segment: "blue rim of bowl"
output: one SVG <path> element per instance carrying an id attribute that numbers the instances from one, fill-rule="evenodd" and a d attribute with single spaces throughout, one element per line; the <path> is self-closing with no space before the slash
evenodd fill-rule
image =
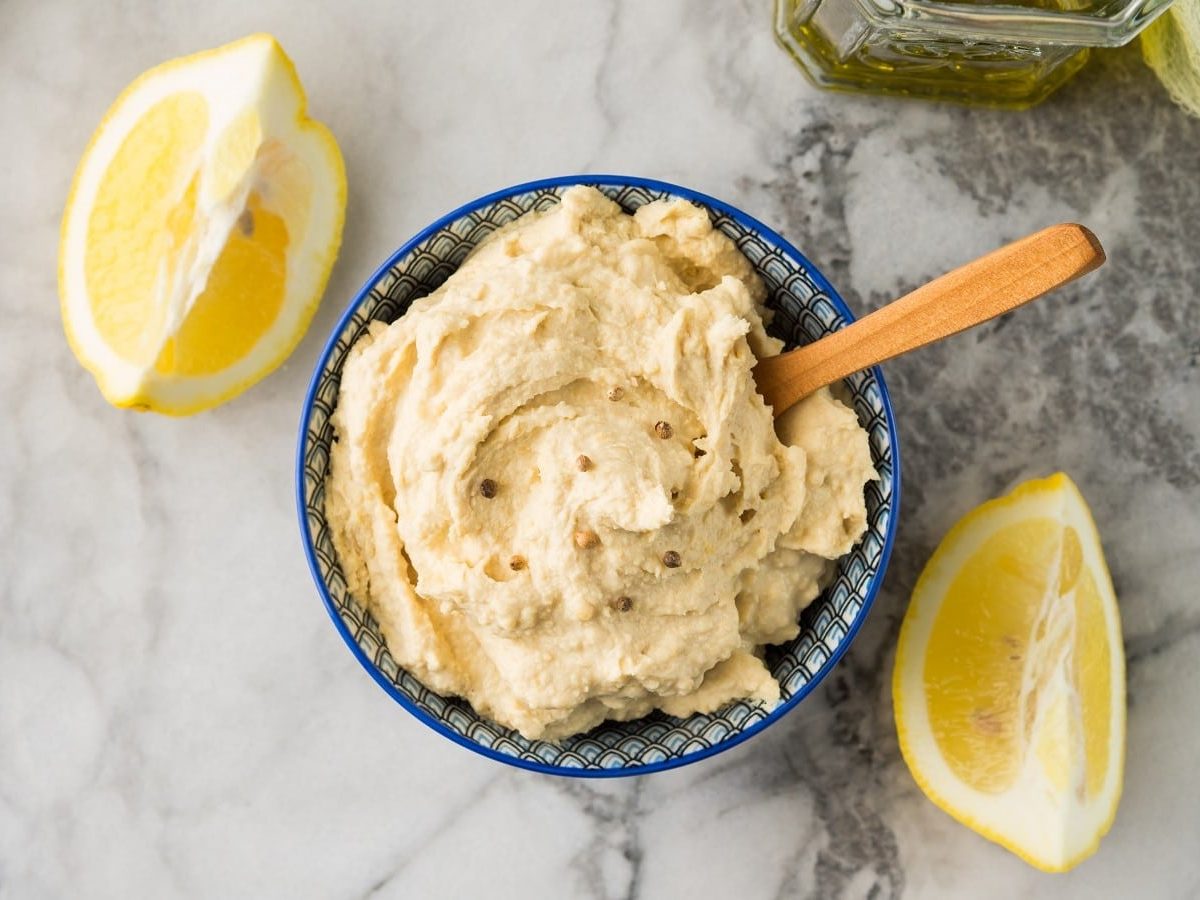
<path id="1" fill-rule="evenodd" d="M 605 174 L 555 177 L 531 181 L 495 191 L 464 204 L 431 223 L 397 249 L 365 282 L 339 319 L 316 364 L 304 401 L 296 453 L 296 496 L 301 535 L 309 568 L 325 607 L 343 641 L 370 676 L 395 701 L 424 724 L 455 743 L 481 755 L 518 768 L 565 777 L 606 778 L 649 774 L 694 763 L 737 746 L 781 719 L 811 693 L 843 657 L 861 627 L 881 587 L 889 563 L 897 528 L 901 486 L 899 442 L 889 393 L 879 366 L 871 369 L 879 387 L 892 453 L 893 478 L 891 511 L 879 564 L 866 591 L 861 609 L 835 650 L 802 688 L 758 722 L 712 746 L 660 762 L 608 769 L 587 769 L 541 763 L 514 756 L 483 746 L 453 731 L 415 705 L 387 678 L 363 651 L 339 613 L 319 570 L 306 513 L 304 477 L 304 449 L 316 392 L 327 363 L 348 322 L 378 282 L 415 247 L 448 224 L 479 209 L 512 196 L 544 189 L 575 185 L 632 186 L 662 192 L 717 209 L 745 227 L 764 236 L 805 269 L 813 282 L 822 290 L 848 326 L 856 318 L 825 276 L 794 246 L 773 229 L 731 205 L 703 193 L 668 182 L 646 178 Z"/>

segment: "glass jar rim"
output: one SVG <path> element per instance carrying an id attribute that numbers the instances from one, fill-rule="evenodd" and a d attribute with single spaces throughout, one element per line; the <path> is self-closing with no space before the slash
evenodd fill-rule
<path id="1" fill-rule="evenodd" d="M 1106 6 L 1103 12 L 1086 12 L 1018 6 L 999 3 L 974 3 L 949 0 L 854 0 L 864 16 L 872 25 L 887 31 L 926 32 L 967 41 L 1006 41 L 1047 45 L 1112 47 L 1128 43 L 1175 0 L 1116 0 Z"/>

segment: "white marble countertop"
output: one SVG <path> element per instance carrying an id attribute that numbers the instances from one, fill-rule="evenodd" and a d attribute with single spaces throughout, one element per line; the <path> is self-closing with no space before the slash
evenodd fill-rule
<path id="1" fill-rule="evenodd" d="M 0 379 L 4 400 L 0 471 L 0 898 L 165 897 L 1059 897 L 1200 896 L 1200 727 L 1195 693 L 1200 679 L 1200 262 L 1200 125 L 1172 107 L 1132 52 L 1110 55 L 1038 110 L 1018 115 L 824 94 L 812 89 L 772 40 L 767 0 L 634 3 L 334 3 L 251 2 L 90 4 L 7 0 L 0 12 L 0 229 Z M 368 679 L 332 629 L 306 571 L 292 504 L 293 447 L 303 391 L 320 346 L 358 285 L 391 250 L 433 218 L 486 191 L 548 174 L 604 170 L 672 179 L 726 199 L 780 228 L 822 267 L 856 310 L 865 310 L 976 253 L 1054 220 L 1080 219 L 1102 234 L 1112 260 L 1103 272 L 1056 299 L 886 368 L 901 424 L 905 489 L 899 544 L 884 592 L 849 655 L 811 698 L 781 723 L 736 750 L 678 771 L 604 783 L 562 780 L 509 769 L 452 745 L 408 716 Z M 344 249 L 314 326 L 286 366 L 242 398 L 210 413 L 179 421 L 109 409 L 62 339 L 55 285 L 56 234 L 69 180 L 89 135 L 118 91 L 148 65 L 259 30 L 275 32 L 298 65 L 314 111 L 339 137 L 351 181 Z M 950 820 L 921 796 L 897 753 L 888 687 L 897 625 L 918 569 L 954 518 L 1019 479 L 1063 467 L 1093 502 L 1121 599 L 1129 659 L 1129 736 L 1125 799 L 1099 854 L 1068 876 L 1044 876 Z"/>

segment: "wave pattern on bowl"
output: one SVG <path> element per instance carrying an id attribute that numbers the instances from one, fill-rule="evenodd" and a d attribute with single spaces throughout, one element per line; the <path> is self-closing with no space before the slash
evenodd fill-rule
<path id="1" fill-rule="evenodd" d="M 682 720 L 657 713 L 630 723 L 608 723 L 558 744 L 531 740 L 477 715 L 465 701 L 433 693 L 393 660 L 374 618 L 348 593 L 324 515 L 324 486 L 333 434 L 330 418 L 337 399 L 341 366 L 349 349 L 374 319 L 390 323 L 403 314 L 412 301 L 426 295 L 447 279 L 483 237 L 527 212 L 552 207 L 569 184 L 564 181 L 537 187 L 480 206 L 443 225 L 396 260 L 374 283 L 344 322 L 312 388 L 311 408 L 301 443 L 300 497 L 311 543 L 311 557 L 330 606 L 375 672 L 376 679 L 399 701 L 451 738 L 505 761 L 558 774 L 632 774 L 682 764 L 737 742 L 780 716 L 806 693 L 839 655 L 865 615 L 867 603 L 882 572 L 893 528 L 896 488 L 893 445 L 882 385 L 874 369 L 845 380 L 860 421 L 869 434 L 872 457 L 881 480 L 866 485 L 868 528 L 859 544 L 839 562 L 834 582 L 804 611 L 799 637 L 767 651 L 767 662 L 781 686 L 781 705 L 774 710 L 746 701 L 732 703 L 714 714 L 696 714 Z M 768 330 L 791 347 L 817 339 L 846 323 L 840 301 L 830 296 L 801 260 L 725 210 L 711 206 L 686 191 L 581 178 L 573 183 L 593 184 L 629 211 L 656 199 L 681 195 L 707 209 L 715 226 L 732 239 L 765 279 L 775 315 Z"/>

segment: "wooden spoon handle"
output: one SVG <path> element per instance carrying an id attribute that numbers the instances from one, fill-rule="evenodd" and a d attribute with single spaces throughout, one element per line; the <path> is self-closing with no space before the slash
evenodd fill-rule
<path id="1" fill-rule="evenodd" d="M 760 361 L 753 370 L 758 389 L 777 416 L 809 394 L 848 375 L 979 324 L 1018 307 L 1101 266 L 1106 256 L 1096 236 L 1078 224 L 1059 224 L 1029 235 L 941 276 L 846 327 L 799 349 Z"/>

